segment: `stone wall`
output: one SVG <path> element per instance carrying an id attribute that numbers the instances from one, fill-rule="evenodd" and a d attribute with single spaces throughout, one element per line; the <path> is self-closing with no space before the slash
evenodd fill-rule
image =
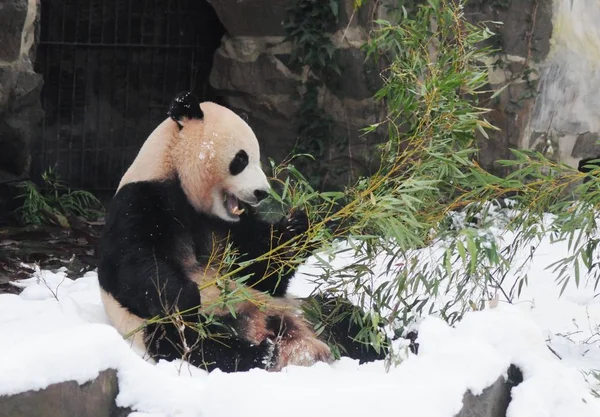
<path id="1" fill-rule="evenodd" d="M 42 77 L 33 71 L 33 63 L 35 56 L 35 46 L 38 35 L 39 17 L 39 0 L 4 0 L 0 4 L 0 181 L 28 175 L 30 161 L 30 147 L 38 125 L 43 116 L 40 101 L 40 95 L 42 84 Z"/>
<path id="2" fill-rule="evenodd" d="M 307 78 L 306 71 L 294 71 L 289 64 L 293 45 L 285 40 L 284 22 L 287 9 L 293 4 L 293 0 L 272 1 L 268 0 L 209 0 L 227 31 L 215 56 L 210 81 L 212 86 L 218 91 L 225 104 L 237 112 L 246 114 L 261 143 L 262 152 L 278 161 L 284 160 L 299 139 L 298 132 L 300 124 L 299 112 Z M 328 161 L 328 172 L 322 173 L 323 186 L 342 184 L 350 178 L 368 172 L 373 162 L 373 144 L 382 138 L 377 135 L 362 135 L 361 129 L 379 120 L 380 111 L 371 98 L 379 85 L 378 71 L 365 63 L 365 53 L 360 49 L 366 39 L 374 7 L 365 7 L 355 14 L 352 0 L 341 0 L 338 25 L 331 39 L 339 51 L 338 64 L 342 71 L 342 76 L 320 88 L 318 99 L 327 115 L 333 117 L 336 145 L 329 145 L 324 152 Z"/>
<path id="3" fill-rule="evenodd" d="M 600 133 L 600 124 L 594 110 L 599 107 L 597 70 L 600 66 L 600 33 L 595 22 L 600 18 L 600 7 L 595 0 L 582 0 L 576 4 L 566 0 L 470 0 L 464 12 L 472 22 L 503 21 L 501 26 L 490 25 L 500 35 L 492 42 L 502 51 L 486 63 L 490 70 L 490 86 L 493 90 L 507 86 L 499 96 L 483 104 L 494 109 L 488 117 L 501 131 L 492 133 L 489 140 L 481 140 L 480 162 L 487 168 L 503 173 L 494 160 L 510 157 L 509 148 L 534 148 L 575 167 L 580 159 L 600 155 L 600 148 L 596 143 Z M 293 0 L 209 0 L 227 31 L 215 55 L 210 81 L 224 103 L 240 113 L 246 114 L 260 141 L 265 154 L 277 161 L 284 160 L 299 139 L 299 112 L 307 78 L 306 71 L 295 71 L 290 64 L 292 45 L 285 40 L 284 22 Z M 337 47 L 342 75 L 319 90 L 319 100 L 325 112 L 333 119 L 336 145 L 324 150 L 325 157 L 330 163 L 330 171 L 323 173 L 324 184 L 343 184 L 351 177 L 368 173 L 374 167 L 374 144 L 386 138 L 383 133 L 363 135 L 361 129 L 380 120 L 383 111 L 370 98 L 379 86 L 379 70 L 366 62 L 361 46 L 367 40 L 372 19 L 381 14 L 381 2 L 369 1 L 356 13 L 352 0 L 340 0 L 339 22 L 331 38 Z M 33 71 L 39 20 L 40 0 L 5 0 L 0 3 L 0 165 L 0 181 L 28 175 L 32 140 L 43 115 L 40 104 L 42 77 Z"/>
<path id="4" fill-rule="evenodd" d="M 600 146 L 595 143 L 600 136 L 600 118 L 596 117 L 595 110 L 600 105 L 597 90 L 600 49 L 600 34 L 596 23 L 600 17 L 600 7 L 595 0 L 583 0 L 576 4 L 568 0 L 470 0 L 465 9 L 466 17 L 475 24 L 486 22 L 497 35 L 490 44 L 501 51 L 488 61 L 490 90 L 505 89 L 499 96 L 481 103 L 494 110 L 486 117 L 501 131 L 490 133 L 490 139 L 481 138 L 480 164 L 501 175 L 506 172 L 494 161 L 511 157 L 510 148 L 536 149 L 555 159 L 577 166 L 579 159 L 600 155 Z M 292 0 L 271 1 L 267 0 L 210 0 L 228 32 L 216 54 L 210 83 L 222 94 L 225 103 L 237 111 L 246 113 L 268 155 L 280 161 L 289 153 L 298 137 L 300 99 L 304 90 L 305 74 L 294 72 L 288 64 L 292 46 L 286 41 L 283 23 Z M 378 72 L 364 63 L 365 56 L 360 47 L 367 38 L 371 20 L 382 12 L 381 2 L 364 2 L 379 5 L 377 9 L 368 6 L 355 13 L 350 0 L 341 0 L 340 21 L 333 38 L 340 51 L 339 63 L 343 73 L 335 85 L 329 84 L 319 93 L 324 110 L 334 118 L 336 134 L 347 139 L 346 146 L 328 150 L 331 160 L 341 166 L 341 171 L 331 168 L 339 183 L 348 178 L 348 174 L 367 173 L 372 162 L 373 144 L 382 139 L 383 135 L 362 136 L 360 129 L 378 120 L 381 112 L 370 98 L 378 86 Z M 488 23 L 500 20 L 502 25 Z"/>
<path id="5" fill-rule="evenodd" d="M 506 170 L 494 163 L 499 159 L 507 159 L 511 157 L 510 148 L 518 148 L 527 128 L 535 101 L 538 79 L 539 77 L 535 69 L 546 57 L 549 51 L 550 39 L 552 33 L 551 10 L 551 0 L 528 0 L 516 1 L 508 0 L 503 2 L 484 0 L 471 0 L 464 11 L 466 16 L 474 25 L 484 21 L 496 35 L 487 45 L 500 51 L 486 62 L 489 73 L 489 90 L 494 91 L 505 88 L 497 98 L 485 101 L 483 105 L 494 110 L 485 117 L 500 130 L 489 132 L 490 139 L 481 138 L 479 161 L 485 168 L 500 174 L 505 174 Z M 499 26 L 488 22 L 503 22 Z"/>
<path id="6" fill-rule="evenodd" d="M 600 32 L 598 24 L 600 17 L 600 3 L 595 0 L 579 0 L 575 2 L 568 0 L 548 0 L 552 13 L 553 28 L 550 51 L 547 57 L 538 67 L 540 78 L 535 102 L 530 120 L 520 146 L 526 148 L 533 148 L 544 151 L 549 156 L 576 167 L 581 159 L 600 157 L 600 146 L 597 142 L 600 136 L 600 119 L 598 111 L 600 107 Z"/>
<path id="7" fill-rule="evenodd" d="M 600 146 L 596 143 L 600 135 L 600 120 L 596 110 L 600 105 L 600 96 L 596 93 L 600 87 L 600 34 L 597 23 L 600 18 L 600 6 L 596 0 L 582 0 L 575 2 L 568 0 L 506 0 L 502 1 L 471 0 L 465 12 L 472 22 L 502 21 L 502 26 L 490 25 L 492 30 L 498 34 L 491 45 L 501 49 L 499 53 L 487 62 L 490 73 L 490 87 L 496 90 L 506 87 L 497 98 L 483 104 L 494 109 L 489 116 L 490 121 L 502 130 L 492 133 L 490 140 L 481 140 L 481 163 L 487 168 L 502 174 L 503 170 L 494 164 L 495 160 L 510 157 L 509 148 L 534 149 L 543 153 L 549 158 L 577 167 L 581 159 L 600 156 Z"/>

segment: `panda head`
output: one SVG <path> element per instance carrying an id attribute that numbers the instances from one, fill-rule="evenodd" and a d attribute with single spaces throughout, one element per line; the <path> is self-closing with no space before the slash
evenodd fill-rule
<path id="1" fill-rule="evenodd" d="M 238 221 L 246 205 L 255 206 L 268 195 L 270 188 L 267 178 L 261 168 L 259 144 L 254 133 L 245 121 L 229 109 L 211 102 L 200 103 L 192 93 L 186 92 L 177 95 L 171 103 L 169 114 L 173 124 L 174 139 L 171 152 L 173 164 L 187 198 L 197 211 L 213 215 L 230 222 Z"/>

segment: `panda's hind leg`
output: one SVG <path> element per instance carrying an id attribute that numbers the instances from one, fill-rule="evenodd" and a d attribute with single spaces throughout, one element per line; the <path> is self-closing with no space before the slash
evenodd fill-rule
<path id="1" fill-rule="evenodd" d="M 244 300 L 234 303 L 235 319 L 230 318 L 229 309 L 223 307 L 220 290 L 217 285 L 217 280 L 207 278 L 210 274 L 197 278 L 201 291 L 203 303 L 202 308 L 203 314 L 214 317 L 218 320 L 227 322 L 231 333 L 242 340 L 250 343 L 250 347 L 267 348 L 267 353 L 263 358 L 262 368 L 275 371 L 279 370 L 288 365 L 309 366 L 317 362 L 329 362 L 332 358 L 330 349 L 326 344 L 317 338 L 310 323 L 304 319 L 300 304 L 292 299 L 275 297 L 229 280 L 220 280 L 220 285 L 224 285 L 239 296 L 243 294 Z M 252 362 L 252 352 L 248 351 L 248 361 Z M 244 349 L 246 345 L 242 343 L 240 351 Z"/>
<path id="2" fill-rule="evenodd" d="M 211 371 L 217 368 L 224 372 L 230 372 L 247 371 L 253 368 L 268 369 L 276 347 L 270 339 L 265 338 L 257 344 L 238 333 L 246 327 L 245 318 L 236 318 L 229 314 L 218 317 L 218 323 L 205 324 L 176 322 L 172 322 L 151 324 L 146 327 L 144 340 L 148 352 L 154 360 L 164 359 L 170 361 L 181 359 L 186 361 L 199 368 Z"/>
<path id="3" fill-rule="evenodd" d="M 247 321 L 245 329 L 247 335 L 258 343 L 268 339 L 274 347 L 267 370 L 278 371 L 288 365 L 305 366 L 310 366 L 317 362 L 330 362 L 332 358 L 331 352 L 327 344 L 318 339 L 311 326 L 304 318 L 301 312 L 291 300 L 274 298 L 260 294 L 256 296 L 262 298 L 263 309 L 251 304 L 244 306 L 241 312 Z"/>

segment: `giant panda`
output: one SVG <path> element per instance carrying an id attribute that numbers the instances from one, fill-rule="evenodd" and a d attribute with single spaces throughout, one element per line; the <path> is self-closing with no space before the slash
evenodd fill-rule
<path id="1" fill-rule="evenodd" d="M 122 178 L 109 208 L 101 238 L 98 271 L 102 302 L 111 324 L 149 359 L 154 361 L 182 359 L 210 371 L 217 368 L 225 372 L 244 371 L 255 368 L 277 371 L 288 365 L 309 366 L 319 361 L 331 362 L 331 352 L 327 344 L 317 338 L 295 303 L 284 296 L 293 270 L 268 260 L 254 263 L 240 274 L 251 276 L 241 287 L 232 280 L 221 280 L 218 259 L 225 245 L 232 245 L 240 255 L 240 262 L 252 259 L 287 241 L 296 238 L 308 228 L 307 215 L 298 209 L 274 224 L 260 220 L 253 208 L 269 195 L 270 185 L 261 168 L 259 143 L 249 125 L 229 109 L 211 102 L 200 102 L 192 93 L 186 92 L 175 96 L 167 117 L 151 134 Z M 245 295 L 233 307 L 220 305 L 219 298 L 224 285 Z"/>

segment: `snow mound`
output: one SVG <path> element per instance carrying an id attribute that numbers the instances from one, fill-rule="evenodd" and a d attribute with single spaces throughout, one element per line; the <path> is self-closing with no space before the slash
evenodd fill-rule
<path id="1" fill-rule="evenodd" d="M 134 417 L 167 416 L 280 416 L 283 409 L 289 417 L 312 415 L 335 416 L 416 415 L 424 417 L 453 417 L 462 407 L 463 396 L 468 389 L 477 395 L 503 375 L 511 363 L 518 365 L 524 372 L 524 382 L 514 389 L 508 417 L 550 416 L 555 417 L 600 416 L 600 405 L 590 394 L 585 380 L 574 366 L 558 360 L 546 347 L 543 329 L 536 323 L 531 313 L 510 305 L 502 305 L 494 309 L 469 313 L 453 328 L 436 318 L 425 318 L 419 328 L 419 356 L 407 353 L 406 359 L 387 371 L 383 361 L 363 365 L 346 358 L 329 365 L 321 363 L 309 368 L 291 366 L 276 374 L 256 369 L 246 373 L 228 374 L 217 371 L 209 373 L 179 361 L 151 364 L 136 354 L 108 323 L 101 306 L 96 273 L 89 273 L 77 280 L 69 280 L 63 272 L 39 271 L 34 277 L 20 282 L 23 291 L 20 295 L 0 294 L 0 335 L 0 396 L 41 389 L 58 382 L 74 380 L 80 383 L 93 379 L 103 370 L 113 368 L 118 371 L 119 389 L 117 405 L 134 409 Z"/>

